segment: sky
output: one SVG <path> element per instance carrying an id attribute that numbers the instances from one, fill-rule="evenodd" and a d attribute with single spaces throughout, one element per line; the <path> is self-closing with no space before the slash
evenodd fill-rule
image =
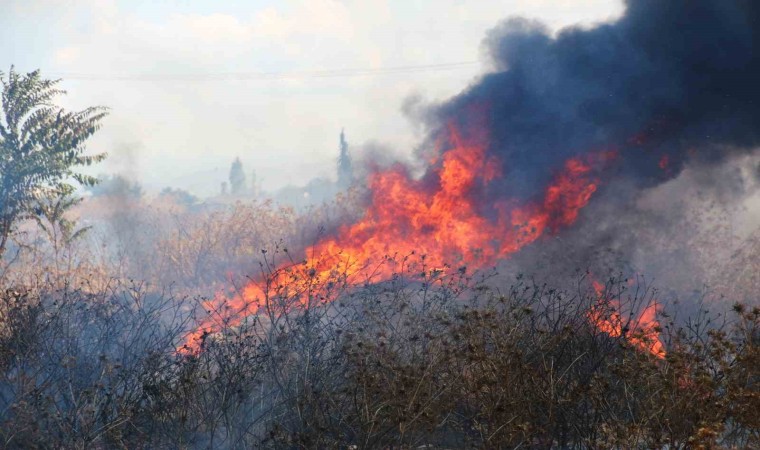
<path id="1" fill-rule="evenodd" d="M 150 191 L 167 186 L 187 189 L 198 195 L 212 195 L 224 180 L 234 157 L 240 157 L 247 172 L 254 171 L 263 188 L 271 191 L 287 185 L 303 185 L 316 176 L 334 177 L 340 129 L 345 128 L 352 151 L 359 154 L 366 143 L 378 144 L 398 159 L 410 158 L 424 131 L 401 108 L 410 97 L 434 104 L 457 94 L 491 68 L 481 44 L 488 31 L 510 16 L 521 16 L 540 20 L 554 30 L 569 26 L 587 27 L 613 20 L 622 13 L 622 0 L 289 0 L 275 1 L 187 0 L 1 0 L 0 35 L 0 70 L 6 73 L 12 64 L 21 72 L 41 69 L 43 76 L 63 79 L 62 86 L 69 93 L 58 102 L 66 108 L 79 109 L 94 105 L 108 106 L 112 111 L 88 146 L 92 152 L 108 151 L 109 158 L 92 171 L 99 173 L 119 173 L 137 180 Z"/>

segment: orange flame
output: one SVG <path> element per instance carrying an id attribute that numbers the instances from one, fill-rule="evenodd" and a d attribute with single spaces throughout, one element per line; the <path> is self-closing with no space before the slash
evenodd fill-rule
<path id="1" fill-rule="evenodd" d="M 611 299 L 606 308 L 601 304 L 604 299 L 604 285 L 594 280 L 592 284 L 600 304 L 591 309 L 588 314 L 589 319 L 596 328 L 612 337 L 623 337 L 636 348 L 642 351 L 647 352 L 658 358 L 664 358 L 666 354 L 664 347 L 659 337 L 660 327 L 657 317 L 657 304 L 653 302 L 647 305 L 636 318 L 625 318 L 619 313 L 620 305 L 618 299 Z"/>
<path id="2" fill-rule="evenodd" d="M 413 179 L 402 165 L 372 174 L 369 179 L 370 204 L 359 222 L 342 226 L 334 236 L 316 243 L 306 265 L 290 266 L 290 271 L 277 270 L 268 282 L 269 286 L 290 284 L 299 289 L 298 283 L 327 279 L 338 269 L 348 283 L 385 281 L 393 275 L 394 267 L 382 263 L 386 255 L 424 254 L 428 266 L 439 268 L 451 263 L 481 268 L 495 263 L 533 242 L 545 233 L 552 233 L 573 223 L 597 189 L 598 181 L 595 172 L 616 156 L 615 152 L 601 152 L 570 159 L 546 189 L 541 201 L 515 206 L 501 203 L 490 219 L 476 199 L 490 182 L 500 176 L 499 161 L 486 155 L 486 145 L 465 141 L 453 125 L 449 131 L 452 148 L 442 153 L 431 176 L 420 180 Z M 218 330 L 221 322 L 234 326 L 264 306 L 266 295 L 259 283 L 251 282 L 240 293 L 230 298 L 220 295 L 204 304 L 205 310 L 216 311 L 188 339 L 184 348 L 189 352 L 197 349 L 200 338 Z"/>

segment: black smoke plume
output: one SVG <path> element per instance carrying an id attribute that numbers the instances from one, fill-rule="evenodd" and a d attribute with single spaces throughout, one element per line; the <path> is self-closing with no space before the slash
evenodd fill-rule
<path id="1" fill-rule="evenodd" d="M 540 199 L 547 185 L 569 158 L 613 149 L 618 157 L 600 173 L 600 186 L 573 226 L 523 249 L 501 265 L 504 273 L 528 273 L 555 281 L 578 271 L 644 273 L 674 294 L 672 298 L 697 298 L 704 286 L 728 294 L 727 285 L 738 287 L 729 295 L 735 300 L 756 299 L 757 281 L 745 282 L 731 274 L 752 271 L 735 256 L 745 250 L 757 252 L 757 223 L 753 223 L 740 235 L 736 221 L 753 192 L 757 193 L 760 177 L 760 2 L 753 0 L 627 0 L 625 12 L 618 20 L 589 28 L 569 27 L 554 34 L 539 22 L 517 18 L 507 19 L 488 34 L 483 44 L 495 68 L 452 99 L 428 109 L 423 119 L 431 132 L 430 144 L 439 143 L 451 123 L 463 132 L 483 136 L 489 152 L 500 160 L 502 176 L 472 195 L 477 196 L 484 214 L 503 199 Z"/>
<path id="2" fill-rule="evenodd" d="M 568 158 L 594 150 L 618 150 L 620 158 L 611 176 L 632 178 L 637 186 L 651 186 L 678 175 L 687 160 L 715 163 L 732 154 L 751 150 L 760 142 L 760 36 L 760 2 L 749 0 L 627 0 L 625 14 L 616 22 L 590 28 L 566 28 L 553 37 L 541 23 L 520 19 L 509 19 L 490 32 L 484 43 L 497 71 L 488 74 L 455 98 L 435 109 L 429 118 L 431 124 L 457 123 L 464 129 L 485 126 L 490 150 L 503 162 L 503 182 L 491 195 L 523 196 L 541 192 L 551 176 Z"/>

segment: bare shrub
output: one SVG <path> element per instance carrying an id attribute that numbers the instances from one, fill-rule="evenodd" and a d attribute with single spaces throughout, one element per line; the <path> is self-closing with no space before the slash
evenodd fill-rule
<path id="1" fill-rule="evenodd" d="M 642 281 L 611 278 L 602 286 L 581 273 L 572 289 L 556 289 L 521 276 L 509 283 L 495 272 L 469 273 L 466 267 L 428 267 L 423 255 L 389 256 L 379 262 L 395 272 L 386 282 L 357 284 L 345 268 L 317 272 L 317 261 L 295 261 L 283 267 L 276 259 L 290 259 L 288 250 L 275 247 L 261 263 L 261 303 L 240 316 L 222 301 L 211 311 L 207 299 L 186 300 L 138 283 L 112 281 L 104 286 L 38 285 L 31 289 L 5 290 L 0 300 L 0 436 L 4 447 L 99 448 L 520 448 L 750 448 L 759 444 L 758 403 L 760 310 L 737 304 L 730 318 L 704 312 L 687 320 L 659 313 L 658 339 L 665 345 L 666 355 L 646 351 L 645 341 L 653 337 L 637 327 L 637 316 L 652 305 L 657 293 Z M 216 325 L 199 336 L 194 352 L 181 347 L 200 325 Z M 611 330 L 594 321 L 600 317 L 617 317 L 619 329 Z"/>

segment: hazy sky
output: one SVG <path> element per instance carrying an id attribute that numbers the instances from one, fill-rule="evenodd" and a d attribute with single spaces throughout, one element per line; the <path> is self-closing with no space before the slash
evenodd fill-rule
<path id="1" fill-rule="evenodd" d="M 69 91 L 62 104 L 73 109 L 97 104 L 112 107 L 112 112 L 89 148 L 112 154 L 95 172 L 121 172 L 135 177 L 148 187 L 175 186 L 201 191 L 218 188 L 234 156 L 240 156 L 247 171 L 255 169 L 266 190 L 292 184 L 302 185 L 315 176 L 333 176 L 341 126 L 355 149 L 367 140 L 386 144 L 401 157 L 408 155 L 421 136 L 413 123 L 400 112 L 403 101 L 413 94 L 432 102 L 455 95 L 489 67 L 480 44 L 487 31 L 506 17 L 518 15 L 540 19 L 554 29 L 573 24 L 589 25 L 614 19 L 622 12 L 621 0 L 287 0 L 283 1 L 183 0 L 0 0 L 0 40 L 0 70 L 6 72 L 12 63 L 22 72 L 40 68 L 46 76 L 64 78 L 63 87 Z M 194 175 L 216 168 L 220 180 L 208 180 Z"/>

